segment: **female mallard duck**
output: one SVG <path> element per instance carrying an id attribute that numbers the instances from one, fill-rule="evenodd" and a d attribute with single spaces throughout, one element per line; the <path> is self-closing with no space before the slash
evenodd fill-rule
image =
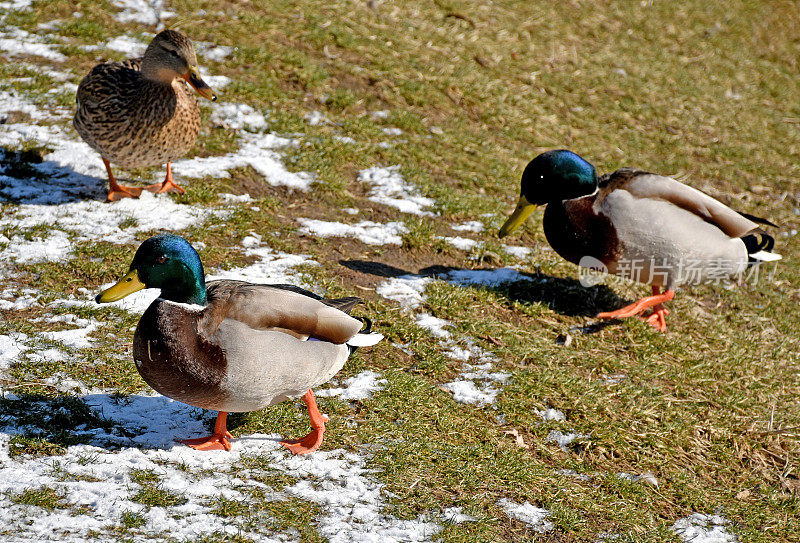
<path id="1" fill-rule="evenodd" d="M 318 410 L 312 388 L 326 382 L 339 371 L 355 347 L 374 345 L 383 335 L 370 332 L 369 319 L 356 319 L 348 314 L 359 298 L 323 299 L 308 291 L 289 285 L 262 285 L 232 280 L 204 281 L 203 267 L 197 252 L 186 240 L 176 235 L 163 234 L 147 239 L 137 250 L 128 274 L 117 283 L 97 296 L 97 303 L 113 302 L 143 288 L 161 288 L 161 296 L 152 303 L 141 318 L 134 334 L 133 354 L 139 373 L 148 384 L 161 394 L 196 407 L 219 411 L 213 434 L 209 437 L 182 441 L 199 450 L 231 449 L 226 428 L 227 413 L 257 410 L 290 398 L 302 397 L 308 409 L 312 431 L 302 439 L 281 442 L 294 454 L 306 454 L 315 451 L 322 442 L 326 419 Z M 360 333 L 364 321 L 368 329 Z"/>
<path id="2" fill-rule="evenodd" d="M 217 98 L 208 85 L 200 78 L 195 52 L 191 42 L 183 33 L 173 30 L 164 30 L 155 36 L 141 58 L 97 64 L 80 83 L 77 93 L 77 109 L 74 119 L 74 127 L 86 143 L 101 155 L 109 177 L 108 201 L 115 201 L 125 197 L 138 197 L 143 188 L 119 186 L 110 168 L 111 161 L 125 168 L 138 168 L 167 163 L 167 174 L 163 183 L 145 187 L 156 192 L 176 191 L 182 193 L 183 189 L 173 182 L 170 162 L 183 156 L 191 149 L 200 132 L 200 114 L 196 99 L 187 88 L 186 82 L 202 96 L 213 101 Z"/>
<path id="3" fill-rule="evenodd" d="M 544 233 L 552 248 L 566 260 L 587 267 L 596 268 L 650 285 L 654 294 L 616 311 L 600 313 L 596 317 L 606 319 L 632 317 L 652 308 L 654 312 L 645 320 L 661 331 L 666 331 L 665 317 L 669 312 L 660 305 L 674 298 L 674 290 L 679 284 L 712 282 L 741 274 L 749 264 L 780 259 L 780 255 L 769 252 L 775 241 L 755 223 L 774 225 L 765 220 L 738 213 L 711 197 L 674 179 L 638 170 L 622 169 L 598 178 L 594 167 L 580 156 L 567 150 L 556 150 L 543 153 L 530 162 L 523 173 L 519 205 L 497 234 L 502 238 L 518 228 L 538 205 L 547 205 L 543 219 Z"/>

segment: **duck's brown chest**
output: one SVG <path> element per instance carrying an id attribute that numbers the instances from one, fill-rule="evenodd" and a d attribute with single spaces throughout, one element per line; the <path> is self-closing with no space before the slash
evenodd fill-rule
<path id="1" fill-rule="evenodd" d="M 567 260 L 577 264 L 584 256 L 590 256 L 599 260 L 607 265 L 615 261 L 618 256 L 620 249 L 617 233 L 609 219 L 593 210 L 594 196 L 580 198 L 547 204 L 543 219 L 544 232 L 549 244 L 558 254 Z"/>
<path id="2" fill-rule="evenodd" d="M 197 407 L 213 409 L 225 401 L 226 395 L 219 386 L 226 374 L 227 365 L 224 351 L 220 346 L 205 340 L 197 332 L 198 312 L 181 308 L 158 299 L 150 306 L 141 319 L 134 335 L 133 356 L 140 375 L 156 391 L 166 396 Z"/>

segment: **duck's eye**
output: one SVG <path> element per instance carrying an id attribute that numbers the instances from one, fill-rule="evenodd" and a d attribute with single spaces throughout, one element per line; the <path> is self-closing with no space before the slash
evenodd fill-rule
<path id="1" fill-rule="evenodd" d="M 157 256 L 156 261 L 158 264 L 162 264 L 166 262 L 167 258 L 165 255 L 162 255 L 158 257 Z"/>

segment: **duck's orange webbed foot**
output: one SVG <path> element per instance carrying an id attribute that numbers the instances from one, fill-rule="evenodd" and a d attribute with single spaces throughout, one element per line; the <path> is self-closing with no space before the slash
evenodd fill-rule
<path id="1" fill-rule="evenodd" d="M 109 161 L 104 158 L 102 158 L 107 171 L 109 180 L 109 189 L 107 199 L 110 202 L 117 201 L 126 198 L 138 198 L 140 195 L 143 189 L 139 187 L 132 187 L 119 185 L 112 172 Z"/>
<path id="2" fill-rule="evenodd" d="M 653 295 L 644 298 L 634 303 L 612 312 L 601 312 L 595 317 L 602 319 L 627 318 L 639 315 L 650 308 L 654 309 L 653 314 L 646 318 L 644 320 L 660 331 L 665 332 L 666 328 L 665 317 L 670 313 L 661 304 L 673 299 L 675 294 L 674 290 L 667 290 L 661 295 L 659 286 L 652 286 Z"/>
<path id="3" fill-rule="evenodd" d="M 222 450 L 231 451 L 231 444 L 228 439 L 234 437 L 227 431 L 226 426 L 227 412 L 219 412 L 216 421 L 214 431 L 211 436 L 203 438 L 199 438 L 183 440 L 178 441 L 197 450 L 205 451 L 210 450 Z"/>
<path id="4" fill-rule="evenodd" d="M 167 161 L 167 174 L 165 180 L 161 183 L 157 183 L 146 187 L 146 190 L 156 193 L 176 192 L 181 194 L 185 194 L 185 190 L 174 182 L 171 170 L 171 163 Z"/>
<path id="5" fill-rule="evenodd" d="M 325 423 L 328 419 L 328 417 L 320 413 L 317 406 L 313 392 L 310 389 L 302 398 L 307 408 L 312 428 L 311 432 L 301 439 L 280 441 L 280 443 L 292 453 L 298 455 L 302 455 L 311 453 L 318 449 L 323 440 L 325 428 Z"/>
<path id="6" fill-rule="evenodd" d="M 655 306 L 652 314 L 643 320 L 661 332 L 666 332 L 666 317 L 670 312 L 661 305 Z"/>

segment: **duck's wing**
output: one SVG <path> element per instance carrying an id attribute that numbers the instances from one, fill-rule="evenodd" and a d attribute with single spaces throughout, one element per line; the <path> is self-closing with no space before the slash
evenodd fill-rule
<path id="1" fill-rule="evenodd" d="M 231 280 L 219 280 L 207 282 L 208 307 L 198 324 L 198 331 L 211 337 L 225 319 L 232 319 L 243 323 L 256 330 L 277 330 L 301 338 L 313 338 L 338 344 L 345 343 L 359 332 L 363 322 L 350 316 L 344 311 L 331 304 L 336 303 L 348 309 L 357 303 L 358 299 L 325 300 L 310 292 L 290 285 L 263 285 Z"/>
<path id="2" fill-rule="evenodd" d="M 615 190 L 625 190 L 635 198 L 665 201 L 699 217 L 705 221 L 714 225 L 731 238 L 738 238 L 761 231 L 757 223 L 708 195 L 672 178 L 637 170 L 621 169 L 601 178 L 601 195 L 606 195 Z"/>
<path id="3" fill-rule="evenodd" d="M 276 284 L 274 285 L 269 285 L 270 287 L 292 291 L 312 298 L 346 313 L 349 315 L 354 306 L 362 302 L 362 300 L 357 297 L 346 297 L 334 299 L 326 299 L 312 292 L 297 286 L 288 284 Z"/>

